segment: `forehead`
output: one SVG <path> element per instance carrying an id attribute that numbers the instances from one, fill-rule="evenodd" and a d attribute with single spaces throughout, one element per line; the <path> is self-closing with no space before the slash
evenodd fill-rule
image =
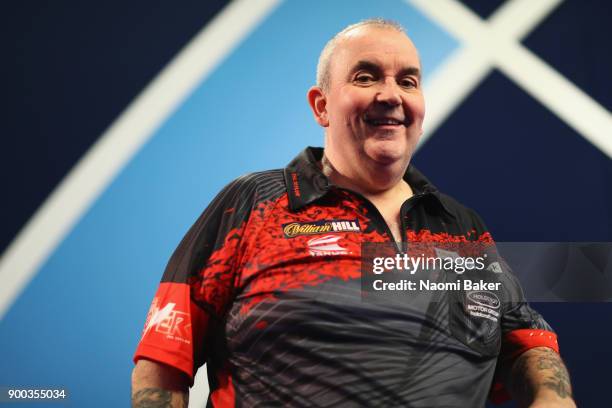
<path id="1" fill-rule="evenodd" d="M 350 69 L 361 61 L 369 61 L 381 66 L 385 70 L 399 70 L 410 67 L 421 68 L 417 49 L 412 42 L 405 34 L 389 28 L 369 27 L 361 27 L 346 33 L 337 45 L 332 58 L 332 71 L 346 71 Z"/>

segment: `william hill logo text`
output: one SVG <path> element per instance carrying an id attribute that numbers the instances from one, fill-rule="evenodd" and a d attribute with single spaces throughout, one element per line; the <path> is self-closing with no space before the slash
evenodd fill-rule
<path id="1" fill-rule="evenodd" d="M 353 220 L 324 220 L 313 222 L 301 223 L 295 222 L 282 225 L 283 231 L 286 238 L 292 238 L 304 235 L 312 235 L 333 232 L 360 232 L 359 220 L 355 219 Z"/>

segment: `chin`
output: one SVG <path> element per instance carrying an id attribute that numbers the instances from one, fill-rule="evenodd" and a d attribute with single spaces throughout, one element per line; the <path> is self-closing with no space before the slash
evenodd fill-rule
<path id="1" fill-rule="evenodd" d="M 369 157 L 374 166 L 375 169 L 380 172 L 393 173 L 402 171 L 406 163 L 409 158 L 404 155 L 397 154 L 397 152 L 394 154 L 385 154 L 369 155 Z"/>
<path id="2" fill-rule="evenodd" d="M 409 157 L 406 150 L 406 146 L 402 144 L 401 147 L 397 142 L 391 141 L 376 141 L 369 146 L 365 146 L 366 155 L 373 161 L 382 166 L 387 166 L 406 161 Z"/>

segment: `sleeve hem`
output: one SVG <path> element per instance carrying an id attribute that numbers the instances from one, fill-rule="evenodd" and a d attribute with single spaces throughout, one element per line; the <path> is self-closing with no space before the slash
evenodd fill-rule
<path id="1" fill-rule="evenodd" d="M 537 329 L 518 329 L 507 333 L 504 337 L 502 350 L 499 359 L 506 364 L 512 362 L 522 354 L 530 349 L 537 347 L 545 347 L 550 348 L 559 354 L 559 348 L 556 334 L 550 331 Z M 505 388 L 502 382 L 496 379 L 493 384 L 489 396 L 490 401 L 494 404 L 500 404 L 511 399 L 511 396 Z"/>
<path id="2" fill-rule="evenodd" d="M 134 363 L 143 358 L 155 361 L 175 368 L 185 373 L 190 379 L 191 383 L 193 383 L 194 376 L 193 375 L 193 366 L 190 361 L 173 353 L 149 345 L 141 344 L 138 349 L 133 358 Z"/>

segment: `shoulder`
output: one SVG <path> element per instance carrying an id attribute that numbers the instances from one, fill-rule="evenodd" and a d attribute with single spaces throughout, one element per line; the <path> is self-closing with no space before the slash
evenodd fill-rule
<path id="1" fill-rule="evenodd" d="M 483 234 L 488 233 L 488 228 L 479 214 L 473 209 L 464 205 L 452 197 L 444 193 L 438 192 L 440 200 L 444 206 L 455 218 L 463 228 L 468 231 L 475 231 L 480 236 Z"/>
<path id="2" fill-rule="evenodd" d="M 282 168 L 271 170 L 249 173 L 236 178 L 226 185 L 221 191 L 215 200 L 230 203 L 234 203 L 239 202 L 243 203 L 248 202 L 262 201 L 275 198 L 283 194 L 286 190 L 286 187 Z"/>
<path id="3" fill-rule="evenodd" d="M 285 189 L 284 173 L 282 169 L 274 169 L 270 170 L 248 173 L 238 177 L 228 184 L 229 187 L 235 190 L 243 190 L 258 189 L 271 188 L 275 190 L 281 189 Z"/>
<path id="4" fill-rule="evenodd" d="M 480 216 L 472 209 L 462 204 L 452 197 L 438 190 L 436 186 L 430 182 L 430 180 L 413 165 L 410 164 L 403 178 L 412 188 L 425 193 L 432 193 L 438 199 L 439 203 L 443 205 L 445 211 L 451 215 L 458 224 L 459 230 L 467 232 L 474 230 L 480 235 L 487 231 L 486 227 Z"/>

